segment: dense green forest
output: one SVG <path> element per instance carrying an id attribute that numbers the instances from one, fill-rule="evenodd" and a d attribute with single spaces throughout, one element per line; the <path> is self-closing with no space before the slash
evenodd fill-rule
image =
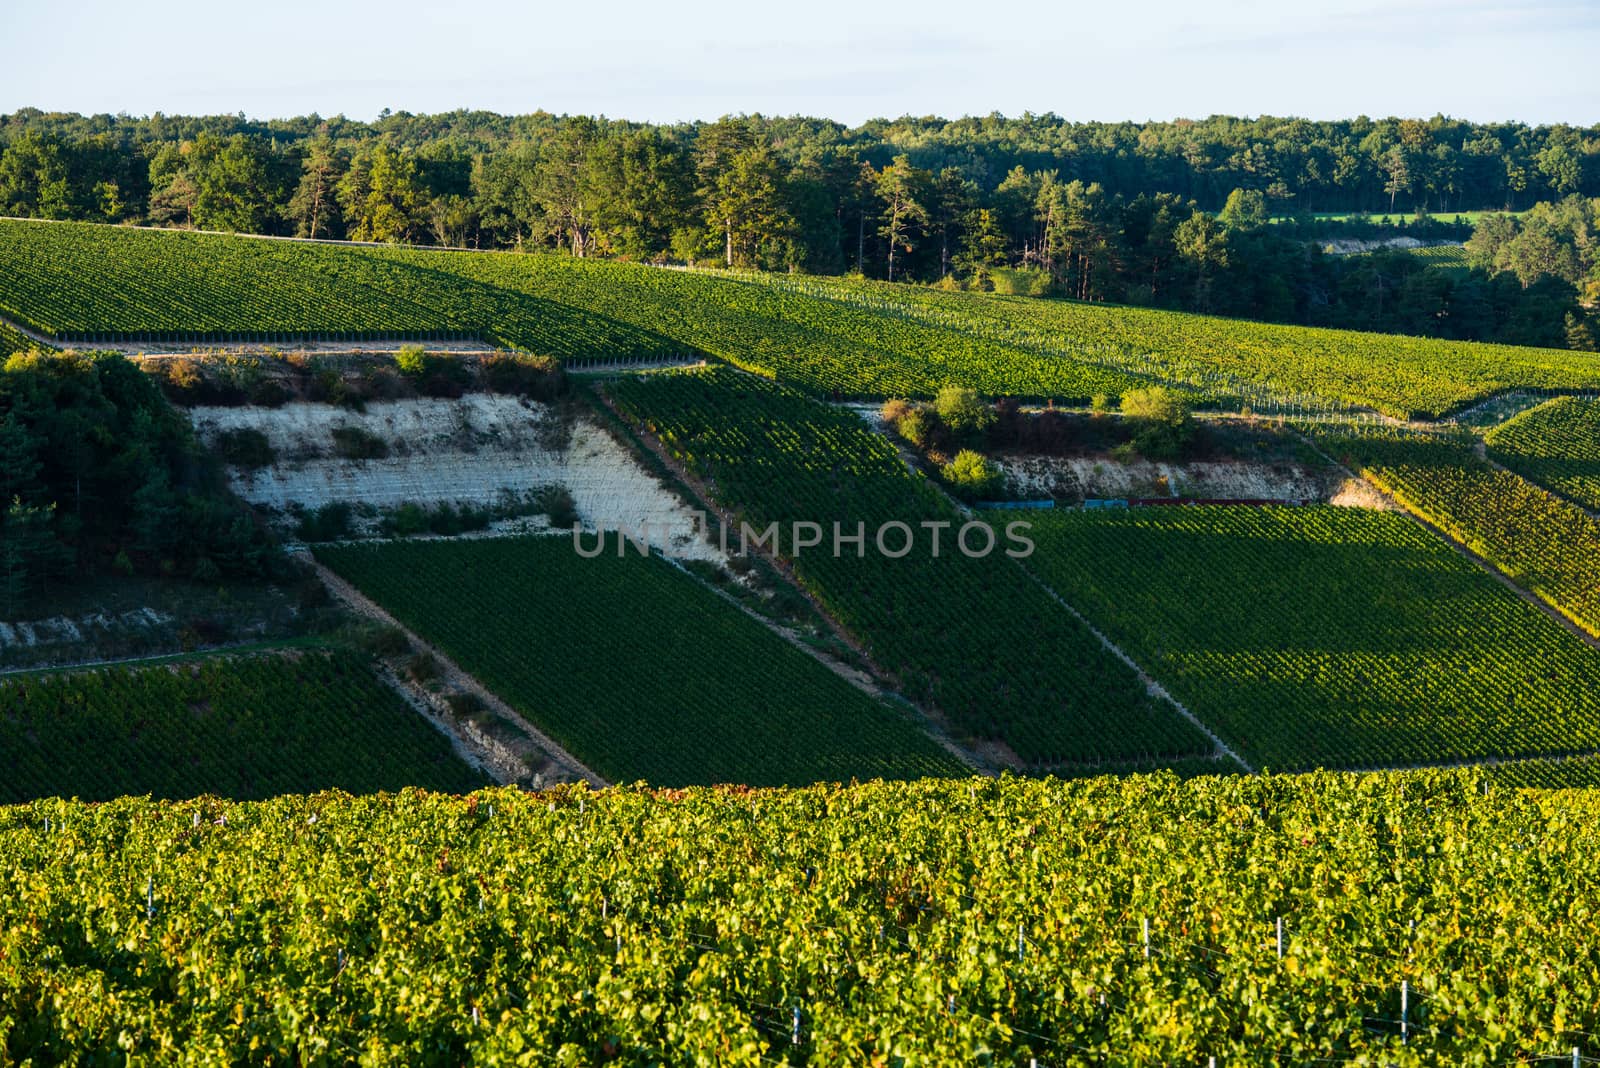
<path id="1" fill-rule="evenodd" d="M 1157 306 L 1271 320 L 1529 344 L 1592 347 L 1594 330 L 1584 311 L 1598 286 L 1591 241 L 1600 189 L 1600 134 L 1593 129 L 1399 119 L 1322 122 L 1272 118 L 1109 124 L 1070 123 L 1053 115 L 873 121 L 855 129 L 820 119 L 747 116 L 670 127 L 548 114 L 388 114 L 371 123 L 314 116 L 261 122 L 238 117 L 82 116 L 26 110 L 0 117 L 0 214 L 312 237 L 491 248 L 559 248 L 574 255 L 836 273 Z M 1497 247 L 1520 239 L 1518 256 L 1483 255 L 1465 277 L 1429 270 L 1414 258 L 1323 256 L 1319 244 L 1329 237 L 1409 236 L 1461 240 L 1474 231 L 1455 211 L 1516 208 L 1568 198 L 1565 206 L 1520 222 L 1508 216 L 1480 219 L 1475 239 Z M 1332 211 L 1415 213 L 1403 228 L 1312 216 Z"/>
<path id="2" fill-rule="evenodd" d="M 265 535 L 227 490 L 216 461 L 201 450 L 186 418 L 166 401 L 153 379 L 123 357 L 31 352 L 11 355 L 0 373 L 0 618 L 14 618 L 33 595 L 55 582 L 99 569 L 192 577 L 206 582 L 226 575 L 261 576 L 278 560 Z"/>

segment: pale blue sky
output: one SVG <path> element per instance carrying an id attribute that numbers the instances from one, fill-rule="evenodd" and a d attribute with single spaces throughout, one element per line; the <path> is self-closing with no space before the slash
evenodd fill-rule
<path id="1" fill-rule="evenodd" d="M 514 113 L 545 109 L 669 122 L 750 111 L 827 116 L 853 124 L 877 116 L 1052 112 L 1074 119 L 1131 120 L 1269 113 L 1324 118 L 1444 113 L 1470 119 L 1600 123 L 1600 3 L 1595 0 L 1277 0 L 1142 0 L 870 3 L 829 0 L 771 3 L 692 0 L 681 2 L 391 2 L 173 0 L 153 5 L 97 0 L 0 0 L 0 113 L 26 106 L 88 112 L 246 113 L 256 118 L 316 113 L 371 119 L 382 107 L 423 113 L 465 107 Z"/>

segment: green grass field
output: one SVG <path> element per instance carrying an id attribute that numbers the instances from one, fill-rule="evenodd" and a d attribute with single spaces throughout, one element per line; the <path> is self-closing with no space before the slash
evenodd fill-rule
<path id="1" fill-rule="evenodd" d="M 1407 212 L 1371 214 L 1344 212 L 1315 212 L 1310 215 L 1318 221 L 1342 222 L 1347 221 L 1362 221 L 1380 225 L 1398 226 L 1416 220 L 1415 214 Z M 1434 220 L 1445 223 L 1463 222 L 1474 225 L 1484 217 L 1499 214 L 1518 216 L 1526 214 L 1526 209 L 1519 211 L 1505 211 L 1498 209 L 1478 210 L 1440 213 L 1429 216 Z M 1296 216 L 1274 216 L 1272 222 L 1292 222 Z"/>
<path id="2" fill-rule="evenodd" d="M 318 548 L 319 558 L 456 661 L 582 761 L 609 780 L 671 786 L 728 782 L 763 785 L 952 774 L 964 770 L 900 709 L 869 697 L 661 558 L 580 557 L 567 536 Z"/>
<path id="3" fill-rule="evenodd" d="M 1378 766 L 1600 750 L 1600 652 L 1588 646 L 1402 515 L 1346 508 L 1259 508 L 1221 506 L 1029 513 L 1038 550 L 1026 563 L 1107 632 L 1192 710 L 1257 765 L 1278 769 Z"/>
<path id="4" fill-rule="evenodd" d="M 0 679 L 0 804 L 65 795 L 96 801 L 141 794 L 177 799 L 209 794 L 256 800 L 282 793 L 337 789 L 360 793 L 414 786 L 457 793 L 486 785 L 486 779 L 456 758 L 447 740 L 375 676 L 364 660 L 350 653 L 304 652 L 209 657 L 168 665 L 23 675 Z"/>

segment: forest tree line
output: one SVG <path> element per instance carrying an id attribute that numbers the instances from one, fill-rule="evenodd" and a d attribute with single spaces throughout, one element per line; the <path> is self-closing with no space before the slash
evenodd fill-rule
<path id="1" fill-rule="evenodd" d="M 560 249 L 569 254 L 875 277 L 1133 303 L 1265 319 L 1538 344 L 1581 345 L 1593 334 L 1584 307 L 1594 296 L 1585 236 L 1570 216 L 1595 217 L 1587 198 L 1600 196 L 1600 130 L 1434 120 L 1214 119 L 1142 124 L 1070 123 L 1053 116 L 877 120 L 853 129 L 819 119 L 736 117 L 709 123 L 657 126 L 584 117 L 386 114 L 372 124 L 318 116 L 260 123 L 239 117 L 83 116 L 24 111 L 0 117 L 0 214 L 329 238 L 487 248 Z M 1493 221 L 1496 243 L 1553 244 L 1568 251 L 1511 260 L 1490 255 L 1464 280 L 1397 256 L 1324 257 L 1317 243 L 1331 228 L 1360 237 L 1376 228 L 1314 221 L 1312 211 L 1401 211 L 1418 219 L 1399 233 L 1460 239 L 1472 231 L 1448 214 L 1560 200 L 1572 204 L 1559 219 Z"/>

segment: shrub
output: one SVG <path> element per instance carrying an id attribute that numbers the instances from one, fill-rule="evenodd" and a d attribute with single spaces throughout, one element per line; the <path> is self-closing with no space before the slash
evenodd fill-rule
<path id="1" fill-rule="evenodd" d="M 420 651 L 413 655 L 408 661 L 405 669 L 408 676 L 419 684 L 424 685 L 439 678 L 442 668 L 438 661 L 432 654 L 425 651 Z"/>
<path id="2" fill-rule="evenodd" d="M 1173 459 L 1180 455 L 1193 434 L 1193 423 L 1187 402 L 1181 395 L 1162 385 L 1131 391 L 1122 398 L 1121 413 L 1137 425 L 1132 445 L 1142 455 L 1152 460 Z"/>
<path id="3" fill-rule="evenodd" d="M 283 384 L 272 378 L 262 377 L 251 386 L 248 395 L 249 404 L 263 407 L 274 408 L 280 407 L 290 399 L 291 394 Z"/>
<path id="4" fill-rule="evenodd" d="M 880 410 L 880 417 L 884 422 L 892 427 L 898 428 L 900 421 L 916 409 L 908 401 L 901 399 L 890 399 L 885 401 Z"/>
<path id="5" fill-rule="evenodd" d="M 271 465 L 275 460 L 276 456 L 269 440 L 262 431 L 252 428 L 237 428 L 224 431 L 218 438 L 217 450 L 226 463 L 242 468 L 255 469 Z"/>
<path id="6" fill-rule="evenodd" d="M 935 402 L 934 408 L 943 424 L 954 434 L 967 435 L 982 431 L 994 423 L 996 417 L 994 412 L 972 388 L 950 384 L 940 389 Z"/>
<path id="7" fill-rule="evenodd" d="M 169 393 L 193 396 L 202 386 L 204 379 L 199 365 L 196 361 L 185 358 L 174 358 L 162 361 L 162 366 L 164 383 L 169 387 Z"/>
<path id="8" fill-rule="evenodd" d="M 566 387 L 565 375 L 558 361 L 551 357 L 526 353 L 496 353 L 479 361 L 479 373 L 485 387 L 493 392 L 526 397 L 542 401 L 554 400 L 565 393 Z"/>
<path id="9" fill-rule="evenodd" d="M 962 497 L 968 499 L 980 499 L 994 495 L 1001 485 L 1003 477 L 999 468 L 981 454 L 973 450 L 964 449 L 940 469 L 946 482 Z"/>
<path id="10" fill-rule="evenodd" d="M 551 486 L 544 491 L 541 502 L 552 527 L 560 529 L 569 529 L 580 521 L 575 502 L 570 492 L 564 486 Z"/>
<path id="11" fill-rule="evenodd" d="M 316 371 L 311 377 L 306 387 L 308 399 L 313 401 L 337 405 L 344 402 L 347 392 L 347 387 L 343 377 L 338 370 L 331 368 L 323 368 Z"/>
<path id="12" fill-rule="evenodd" d="M 370 655 L 383 659 L 392 659 L 409 653 L 411 648 L 410 641 L 406 634 L 401 628 L 390 625 L 377 625 L 362 633 L 357 640 L 359 647 Z"/>
<path id="13" fill-rule="evenodd" d="M 419 503 L 407 502 L 395 508 L 384 517 L 381 528 L 386 535 L 393 537 L 408 537 L 428 531 L 430 526 L 430 515 Z"/>
<path id="14" fill-rule="evenodd" d="M 388 445 L 383 439 L 360 427 L 338 427 L 331 431 L 335 453 L 342 458 L 356 460 L 385 458 L 389 453 Z"/>
<path id="15" fill-rule="evenodd" d="M 485 709 L 485 704 L 478 694 L 471 692 L 454 692 L 446 696 L 445 700 L 452 713 L 458 717 L 465 718 L 471 717 Z"/>
<path id="16" fill-rule="evenodd" d="M 348 502 L 331 502 L 301 516 L 297 531 L 301 540 L 308 542 L 336 541 L 350 537 L 352 510 Z"/>
<path id="17" fill-rule="evenodd" d="M 429 358 L 422 345 L 404 345 L 397 351 L 395 358 L 395 367 L 401 373 L 412 378 L 421 378 L 429 371 Z"/>
<path id="18" fill-rule="evenodd" d="M 935 436 L 935 426 L 934 421 L 927 412 L 921 409 L 912 409 L 902 416 L 897 425 L 898 432 L 905 440 L 918 447 L 925 447 L 933 441 Z"/>
<path id="19" fill-rule="evenodd" d="M 395 367 L 404 376 L 413 382 L 421 393 L 433 397 L 459 397 L 470 383 L 470 371 L 460 358 L 444 353 L 428 353 L 419 345 L 406 345 L 398 351 L 395 358 Z"/>

